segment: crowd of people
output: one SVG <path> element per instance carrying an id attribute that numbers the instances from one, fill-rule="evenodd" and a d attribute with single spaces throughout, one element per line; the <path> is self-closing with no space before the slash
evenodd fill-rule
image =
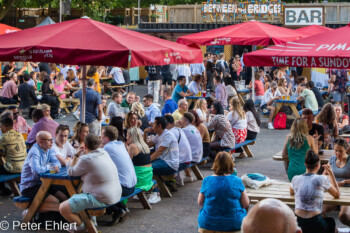
<path id="1" fill-rule="evenodd" d="M 138 188 L 149 193 L 148 201 L 153 205 L 161 200 L 159 190 L 153 186 L 152 177 L 160 175 L 171 191 L 175 191 L 186 183 L 194 182 L 189 166 L 208 158 L 213 162 L 213 175 L 204 178 L 197 202 L 202 208 L 198 217 L 199 232 L 232 231 L 256 232 L 257 227 L 268 229 L 289 229 L 294 232 L 332 232 L 335 227 L 334 219 L 325 217 L 325 212 L 340 209 L 339 218 L 342 223 L 350 226 L 350 209 L 345 206 L 322 206 L 323 192 L 327 191 L 336 198 L 340 196 L 339 186 L 350 186 L 350 163 L 346 152 L 349 146 L 346 141 L 336 137 L 349 125 L 349 118 L 344 113 L 343 90 L 344 72 L 331 71 L 330 83 L 334 104 L 324 102 L 317 87 L 294 70 L 289 75 L 285 67 L 274 69 L 259 69 L 251 80 L 251 68 L 244 66 L 240 56 L 236 55 L 227 64 L 224 54 L 206 54 L 204 63 L 145 67 L 148 74 L 148 93 L 142 97 L 133 92 L 127 92 L 121 88 L 112 93 L 110 102 L 102 94 L 107 92 L 106 87 L 101 88 L 100 77 L 109 75 L 113 80 L 112 85 L 124 84 L 128 78 L 127 70 L 116 67 L 107 68 L 91 66 L 87 73 L 87 80 L 85 122 L 77 121 L 72 130 L 66 125 L 58 124 L 54 119 L 62 117 L 58 99 L 70 96 L 82 100 L 81 79 L 81 70 L 74 66 L 59 66 L 43 63 L 24 63 L 22 69 L 17 69 L 14 62 L 10 62 L 4 69 L 5 80 L 0 94 L 0 102 L 4 104 L 19 104 L 19 108 L 10 105 L 0 116 L 0 146 L 3 150 L 4 161 L 0 168 L 0 174 L 21 173 L 20 191 L 22 196 L 34 199 L 41 186 L 39 174 L 49 171 L 60 171 L 65 166 L 70 176 L 80 176 L 83 182 L 82 193 L 70 197 L 64 187 L 51 185 L 38 212 L 57 211 L 69 222 L 77 224 L 79 231 L 86 228 L 77 213 L 85 209 L 98 208 L 107 208 L 107 213 L 112 215 L 112 223 L 122 220 L 128 211 L 125 202 L 119 202 L 120 198 L 129 196 Z M 301 103 L 299 108 L 302 117 L 295 120 L 283 148 L 283 157 L 289 159 L 285 164 L 286 172 L 291 184 L 291 194 L 296 196 L 295 215 L 282 203 L 276 200 L 263 200 L 248 212 L 249 199 L 241 179 L 235 175 L 235 166 L 233 154 L 239 154 L 236 158 L 247 157 L 242 148 L 234 148 L 237 144 L 257 138 L 262 124 L 256 107 L 258 103 L 263 111 L 270 111 L 268 128 L 273 129 L 272 123 L 277 99 L 284 95 L 295 96 Z M 254 82 L 255 98 L 247 98 L 242 105 L 234 81 L 245 80 L 247 87 L 252 88 Z M 321 167 L 318 152 L 322 149 L 335 149 L 335 154 L 326 165 L 322 166 L 325 175 L 317 174 Z M 278 225 L 268 224 L 268 216 L 286 216 Z M 29 114 L 34 123 L 31 127 L 21 115 L 24 109 L 30 109 Z M 0 183 L 0 194 L 5 195 L 12 194 L 4 183 Z M 40 90 L 40 100 L 35 92 Z M 160 108 L 160 101 L 164 101 L 164 106 Z M 32 107 L 40 102 L 37 108 Z"/>

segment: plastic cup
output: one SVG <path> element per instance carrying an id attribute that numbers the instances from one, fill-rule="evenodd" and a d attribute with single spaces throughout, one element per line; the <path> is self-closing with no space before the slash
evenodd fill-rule
<path id="1" fill-rule="evenodd" d="M 22 133 L 22 135 L 25 141 L 27 140 L 28 133 Z"/>
<path id="2" fill-rule="evenodd" d="M 56 173 L 55 166 L 52 164 L 50 164 L 50 174 L 52 174 Z"/>
<path id="3" fill-rule="evenodd" d="M 290 96 L 288 94 L 287 99 L 288 100 L 290 100 Z"/>
<path id="4" fill-rule="evenodd" d="M 106 124 L 109 124 L 110 120 L 109 118 L 106 118 Z"/>
<path id="5" fill-rule="evenodd" d="M 285 100 L 286 98 L 285 94 L 284 96 L 283 94 L 282 99 Z"/>
<path id="6" fill-rule="evenodd" d="M 204 98 L 205 96 L 206 98 L 206 92 L 204 90 L 202 94 Z"/>

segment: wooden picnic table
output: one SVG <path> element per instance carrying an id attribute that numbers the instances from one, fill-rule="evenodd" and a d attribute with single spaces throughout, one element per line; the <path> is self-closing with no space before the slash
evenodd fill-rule
<path id="1" fill-rule="evenodd" d="M 60 108 L 63 108 L 66 112 L 68 115 L 70 112 L 68 108 L 72 103 L 73 107 L 72 112 L 75 112 L 78 107 L 79 107 L 80 103 L 80 102 L 79 98 L 63 98 L 65 99 L 58 98 L 60 103 Z"/>
<path id="2" fill-rule="evenodd" d="M 283 106 L 289 106 L 292 110 L 293 113 L 295 117 L 299 118 L 300 116 L 299 112 L 296 107 L 298 103 L 297 98 L 292 96 L 291 95 L 289 100 L 287 100 L 287 96 L 285 100 L 281 99 L 275 101 L 277 106 L 275 110 L 274 117 L 275 117 Z"/>
<path id="3" fill-rule="evenodd" d="M 248 187 L 246 188 L 247 194 L 251 202 L 259 201 L 268 198 L 273 198 L 278 199 L 286 203 L 295 203 L 295 196 L 290 194 L 290 182 L 272 180 L 272 184 L 268 186 L 259 188 L 258 190 L 253 189 Z M 350 187 L 339 187 L 340 193 L 340 198 L 335 198 L 326 191 L 323 200 L 323 204 L 334 205 L 343 205 L 350 206 Z"/>
<path id="4" fill-rule="evenodd" d="M 108 81 L 113 79 L 110 77 L 100 77 L 100 80 L 104 81 Z"/>
<path id="5" fill-rule="evenodd" d="M 341 134 L 343 135 L 338 135 L 338 137 L 346 138 L 350 138 L 350 134 Z"/>
<path id="6" fill-rule="evenodd" d="M 193 101 L 194 102 L 195 102 L 199 99 L 207 99 L 205 100 L 211 99 L 211 96 L 206 95 L 206 97 L 203 97 L 203 95 L 201 96 L 190 96 L 186 97 L 186 99 L 188 103 L 189 107 Z"/>
<path id="7" fill-rule="evenodd" d="M 323 154 L 319 156 L 321 164 L 327 164 L 329 161 L 331 156 L 335 155 L 335 154 L 334 150 L 320 150 Z M 280 161 L 289 161 L 289 159 L 287 158 L 282 157 L 282 151 L 281 151 L 274 155 L 273 156 L 273 160 Z"/>
<path id="8" fill-rule="evenodd" d="M 238 97 L 242 105 L 242 107 L 245 103 L 244 98 L 250 91 L 251 93 L 251 89 L 241 89 L 236 91 L 238 92 Z"/>
<path id="9" fill-rule="evenodd" d="M 51 185 L 60 185 L 65 186 L 70 196 L 72 196 L 75 194 L 80 193 L 81 186 L 81 182 L 80 177 L 72 177 L 68 175 L 68 170 L 64 167 L 57 173 L 51 174 L 49 171 L 39 175 L 42 182 L 41 186 L 39 190 L 31 204 L 26 215 L 24 216 L 23 221 L 25 223 L 29 222 L 33 217 L 42 203 L 47 192 Z M 85 210 L 78 213 L 84 223 L 86 228 L 89 233 L 96 233 L 98 232 L 95 226 L 91 220 L 86 210 Z"/>

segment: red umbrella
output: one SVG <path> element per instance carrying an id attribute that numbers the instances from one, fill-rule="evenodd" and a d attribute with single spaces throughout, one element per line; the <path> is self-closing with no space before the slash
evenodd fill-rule
<path id="1" fill-rule="evenodd" d="M 111 66 L 128 67 L 128 59 L 130 53 L 131 61 L 130 67 L 149 65 L 160 65 L 176 63 L 198 63 L 202 62 L 202 54 L 200 48 L 194 48 L 147 35 L 85 18 L 82 18 L 61 23 L 27 29 L 16 33 L 12 33 L 0 36 L 0 61 L 33 61 L 68 64 L 83 65 L 104 65 Z"/>
<path id="2" fill-rule="evenodd" d="M 326 27 L 318 25 L 312 25 L 301 28 L 294 30 L 297 31 L 300 33 L 305 35 L 305 37 L 306 37 L 318 34 L 325 32 L 328 32 L 333 30 L 333 29 Z"/>
<path id="3" fill-rule="evenodd" d="M 279 45 L 253 52 L 244 55 L 244 64 L 248 66 L 280 66 L 303 67 L 335 68 L 344 69 L 350 69 L 350 45 L 349 41 L 350 35 L 350 25 L 337 29 L 291 42 L 287 42 L 286 45 Z"/>
<path id="4" fill-rule="evenodd" d="M 0 24 L 0 34 L 4 34 L 14 32 L 21 31 L 21 29 L 6 25 L 7 24 Z"/>
<path id="5" fill-rule="evenodd" d="M 176 42 L 188 45 L 194 44 L 203 45 L 259 45 L 266 46 L 276 44 L 282 44 L 289 41 L 301 38 L 303 35 L 298 32 L 297 31 L 281 27 L 263 23 L 256 21 L 251 21 L 243 23 L 229 26 L 184 36 L 178 38 Z"/>

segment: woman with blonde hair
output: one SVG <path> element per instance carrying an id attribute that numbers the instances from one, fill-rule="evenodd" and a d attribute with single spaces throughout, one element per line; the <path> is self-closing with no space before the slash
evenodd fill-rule
<path id="1" fill-rule="evenodd" d="M 285 163 L 285 167 L 287 172 L 288 178 L 291 181 L 294 176 L 303 174 L 307 171 L 304 163 L 306 154 L 309 149 L 313 150 L 317 155 L 318 151 L 318 147 L 314 145 L 318 145 L 318 138 L 314 138 L 308 134 L 308 127 L 305 120 L 302 118 L 298 118 L 293 121 L 290 133 L 287 137 L 285 143 L 282 154 L 283 157 L 288 159 Z"/>
<path id="2" fill-rule="evenodd" d="M 132 127 L 127 130 L 126 143 L 127 149 L 134 166 L 135 171 L 137 178 L 137 182 L 135 187 L 143 190 L 148 192 L 152 188 L 153 184 L 152 180 L 153 174 L 153 170 L 151 164 L 150 150 L 148 146 L 144 141 L 140 131 L 137 127 Z M 153 204 L 160 201 L 160 197 L 155 191 L 149 199 L 152 202 L 149 202 Z"/>
<path id="3" fill-rule="evenodd" d="M 197 100 L 195 104 L 194 109 L 197 113 L 201 121 L 204 122 L 206 121 L 208 113 L 209 113 L 208 106 L 207 102 L 205 98 L 201 98 Z"/>
<path id="4" fill-rule="evenodd" d="M 212 169 L 214 174 L 205 178 L 204 178 L 200 192 L 198 196 L 198 203 L 202 208 L 199 213 L 198 222 L 198 232 L 203 233 L 228 232 L 239 231 L 241 228 L 242 220 L 247 214 L 246 210 L 249 206 L 249 199 L 241 179 L 234 174 L 234 163 L 230 154 L 226 152 L 219 152 L 216 156 Z"/>
<path id="5" fill-rule="evenodd" d="M 147 128 L 149 127 L 149 123 L 148 118 L 145 114 L 145 111 L 142 104 L 139 102 L 134 102 L 131 107 L 131 112 L 137 114 L 138 118 L 141 122 L 142 123 L 140 127 L 140 128 L 142 131 Z"/>
<path id="6" fill-rule="evenodd" d="M 291 95 L 291 90 L 292 86 L 291 82 L 288 86 L 287 81 L 285 78 L 282 78 L 278 80 L 278 89 L 282 95 Z"/>
<path id="7" fill-rule="evenodd" d="M 234 133 L 235 137 L 235 142 L 236 144 L 244 142 L 246 138 L 247 134 L 247 119 L 246 114 L 238 99 L 232 99 L 230 102 L 230 109 L 229 107 L 230 112 L 228 113 L 227 118 L 231 124 L 233 133 Z"/>
<path id="8" fill-rule="evenodd" d="M 72 87 L 67 80 L 64 79 L 64 75 L 61 73 L 59 73 L 56 78 L 54 82 L 54 87 L 57 91 L 59 94 L 59 92 L 63 92 L 66 86 L 67 87 L 70 89 L 72 88 Z M 63 94 L 58 97 L 62 99 L 66 98 L 66 94 Z"/>

